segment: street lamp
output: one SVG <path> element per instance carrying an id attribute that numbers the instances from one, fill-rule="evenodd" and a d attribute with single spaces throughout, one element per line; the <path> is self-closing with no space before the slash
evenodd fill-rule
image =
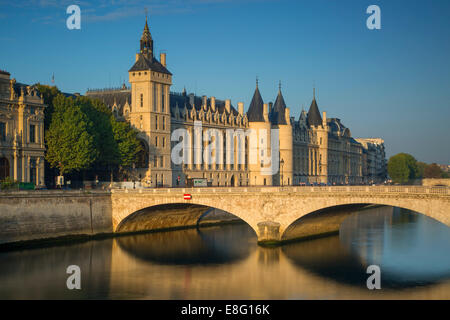
<path id="1" fill-rule="evenodd" d="M 284 186 L 283 175 L 283 171 L 284 161 L 282 158 L 280 162 L 281 166 L 281 180 L 282 186 Z"/>

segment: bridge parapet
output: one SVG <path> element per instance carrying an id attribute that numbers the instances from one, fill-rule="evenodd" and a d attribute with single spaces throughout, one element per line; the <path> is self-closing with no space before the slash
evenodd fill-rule
<path id="1" fill-rule="evenodd" d="M 438 187 L 416 186 L 321 186 L 289 186 L 287 187 L 209 187 L 187 188 L 159 188 L 137 189 L 112 189 L 111 193 L 145 193 L 164 194 L 189 193 L 193 194 L 216 193 L 279 193 L 283 192 L 294 193 L 382 193 L 393 194 L 397 193 L 404 194 L 425 194 L 450 195 L 450 187 Z"/>

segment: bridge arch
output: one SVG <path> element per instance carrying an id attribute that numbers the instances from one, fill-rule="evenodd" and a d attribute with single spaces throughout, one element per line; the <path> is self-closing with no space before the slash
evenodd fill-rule
<path id="1" fill-rule="evenodd" d="M 241 211 L 232 212 L 228 206 L 217 203 L 207 203 L 200 201 L 184 203 L 177 200 L 174 201 L 151 205 L 144 205 L 136 210 L 133 205 L 119 216 L 113 217 L 114 223 L 114 232 L 121 233 L 128 233 L 153 230 L 157 230 L 178 229 L 197 226 L 202 218 L 212 209 L 217 209 L 225 212 L 231 216 L 241 220 L 250 226 L 252 230 L 256 233 L 256 224 L 252 226 L 252 222 Z"/>
<path id="2" fill-rule="evenodd" d="M 450 227 L 450 212 L 447 212 L 448 206 L 442 206 L 442 201 L 416 201 L 409 199 L 372 198 L 367 200 L 349 197 L 341 199 L 337 198 L 332 200 L 311 202 L 307 209 L 298 210 L 297 218 L 294 216 L 287 220 L 284 228 L 281 232 L 281 240 L 290 240 L 298 238 L 305 238 L 328 234 L 337 233 L 343 221 L 349 217 L 356 210 L 373 205 L 395 207 L 410 210 L 418 213 Z M 293 229 L 298 229 L 294 232 L 293 233 Z"/>

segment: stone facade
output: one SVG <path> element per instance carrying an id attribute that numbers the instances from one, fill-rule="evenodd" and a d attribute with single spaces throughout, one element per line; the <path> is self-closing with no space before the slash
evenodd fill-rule
<path id="1" fill-rule="evenodd" d="M 363 154 L 364 160 L 363 175 L 366 183 L 378 183 L 386 181 L 387 168 L 387 164 L 384 144 L 384 140 L 380 139 L 355 139 L 363 146 Z"/>
<path id="2" fill-rule="evenodd" d="M 0 180 L 10 177 L 16 181 L 25 182 L 31 182 L 40 187 L 44 187 L 44 154 L 45 150 L 44 141 L 44 105 L 42 97 L 40 97 L 36 87 L 19 83 L 14 79 L 10 79 L 10 74 L 5 71 L 0 71 Z"/>
<path id="3" fill-rule="evenodd" d="M 264 103 L 257 84 L 248 112 L 244 113 L 244 104 L 239 101 L 237 109 L 228 101 L 205 96 L 200 97 L 193 94 L 170 92 L 172 73 L 167 69 L 166 54 L 161 54 L 159 62 L 153 55 L 153 41 L 146 21 L 140 44 L 140 51 L 136 56 L 135 63 L 129 71 L 130 88 L 124 87 L 116 89 L 88 90 L 87 96 L 100 99 L 111 108 L 117 118 L 127 121 L 140 132 L 140 137 L 145 150 L 140 157 L 136 170 L 140 181 L 149 186 L 185 186 L 188 178 L 206 178 L 211 186 L 293 185 L 312 184 L 357 184 L 374 182 L 374 178 L 385 175 L 384 145 L 381 139 L 369 144 L 379 146 L 371 149 L 351 137 L 350 131 L 338 118 L 327 118 L 326 113 L 320 114 L 315 94 L 308 113 L 303 110 L 298 120 L 290 116 L 290 110 L 286 105 L 280 88 L 274 104 Z M 171 141 L 172 135 L 177 129 L 185 129 L 189 134 L 187 161 L 176 165 L 171 158 L 171 152 L 178 141 Z M 208 164 L 200 160 L 209 143 L 223 144 L 227 148 L 233 145 L 233 152 L 227 155 L 223 153 L 224 161 L 217 161 L 223 154 L 212 154 L 215 160 Z M 246 132 L 254 131 L 256 144 L 251 143 L 252 136 L 236 134 L 230 140 L 222 138 L 229 129 Z M 279 153 L 271 151 L 271 142 L 274 128 L 278 135 Z M 209 137 L 211 129 L 219 134 Z M 201 128 L 196 129 L 196 123 L 201 123 Z M 270 172 L 269 167 L 278 169 Z"/>

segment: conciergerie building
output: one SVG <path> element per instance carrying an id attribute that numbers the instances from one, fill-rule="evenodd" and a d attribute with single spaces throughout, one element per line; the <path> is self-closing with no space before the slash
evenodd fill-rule
<path id="1" fill-rule="evenodd" d="M 131 88 L 100 89 L 87 91 L 86 95 L 103 101 L 119 119 L 130 122 L 137 130 L 144 150 L 136 166 L 137 174 L 144 186 L 184 186 L 188 178 L 206 178 L 211 186 L 244 186 L 320 184 L 354 184 L 383 182 L 386 177 L 386 163 L 383 139 L 354 139 L 349 129 L 337 118 L 328 118 L 325 112 L 321 113 L 314 93 L 308 113 L 303 109 L 298 120 L 290 116 L 290 109 L 286 106 L 280 86 L 275 102 L 265 103 L 257 84 L 248 111 L 244 113 L 244 104 L 238 101 L 236 110 L 229 99 L 221 100 L 215 97 L 197 96 L 184 90 L 180 93 L 171 92 L 172 74 L 167 65 L 166 54 L 161 52 L 159 61 L 154 55 L 152 38 L 146 18 L 145 26 L 140 41 L 140 51 L 136 54 L 134 63 L 128 72 Z M 224 144 L 224 149 L 230 147 L 227 143 L 233 143 L 232 153 L 223 152 L 224 161 L 202 161 L 202 153 L 209 143 L 203 139 L 207 131 L 213 129 L 225 136 L 227 130 L 257 132 L 257 143 L 252 146 L 249 135 L 236 135 L 229 141 L 225 138 L 216 142 Z M 171 141 L 172 133 L 178 129 L 184 129 L 188 134 L 190 150 L 182 156 L 187 160 L 179 164 L 172 161 L 171 154 L 178 141 Z M 269 166 L 277 169 L 269 174 L 264 169 Z M 274 136 L 277 140 L 277 149 L 272 151 Z"/>

